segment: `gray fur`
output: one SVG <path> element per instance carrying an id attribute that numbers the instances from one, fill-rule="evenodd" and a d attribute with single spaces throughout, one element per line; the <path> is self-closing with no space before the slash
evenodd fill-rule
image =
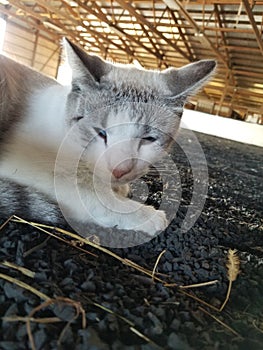
<path id="1" fill-rule="evenodd" d="M 0 218 L 7 218 L 11 216 L 16 214 L 22 216 L 24 219 L 39 222 L 43 222 L 55 225 L 64 224 L 66 223 L 64 221 L 60 211 L 58 208 L 56 203 L 54 203 L 46 196 L 44 194 L 32 189 L 31 187 L 23 186 L 8 180 L 0 179 L 0 186 L 1 190 L 0 197 Z"/>
<path id="2" fill-rule="evenodd" d="M 57 84 L 55 80 L 49 78 L 41 74 L 34 70 L 16 62 L 0 54 L 0 143 L 6 139 L 9 132 L 12 132 L 12 129 L 16 123 L 20 121 L 23 116 L 26 112 L 29 97 L 33 91 L 49 86 L 53 84 Z"/>

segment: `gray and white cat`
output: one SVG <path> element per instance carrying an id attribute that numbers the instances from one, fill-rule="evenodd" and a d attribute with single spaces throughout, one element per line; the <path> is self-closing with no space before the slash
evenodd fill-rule
<path id="1" fill-rule="evenodd" d="M 3 56 L 0 56 L 0 178 L 1 191 L 0 200 L 0 209 L 1 217 L 17 214 L 32 220 L 40 220 L 58 223 L 62 213 L 68 222 L 72 220 L 83 224 L 95 222 L 101 226 L 144 231 L 151 235 L 166 228 L 167 222 L 165 213 L 127 198 L 129 183 L 147 172 L 150 165 L 160 159 L 172 144 L 179 126 L 184 104 L 188 95 L 193 93 L 205 83 L 214 70 L 216 63 L 212 60 L 205 60 L 190 64 L 179 69 L 170 68 L 161 72 L 140 69 L 130 66 L 109 63 L 96 56 L 89 55 L 73 43 L 65 40 L 66 51 L 73 74 L 71 86 L 61 86 L 57 82 L 38 73 Z"/>

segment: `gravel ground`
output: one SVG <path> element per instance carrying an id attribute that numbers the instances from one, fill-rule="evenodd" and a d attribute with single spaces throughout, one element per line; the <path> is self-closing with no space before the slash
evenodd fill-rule
<path id="1" fill-rule="evenodd" d="M 131 248 L 108 248 L 122 259 L 128 259 L 151 271 L 159 257 L 156 276 L 161 280 L 153 282 L 151 277 L 131 267 L 110 255 L 89 246 L 80 246 L 97 256 L 88 254 L 55 238 L 51 238 L 35 228 L 20 223 L 10 222 L 0 231 L 0 262 L 7 261 L 35 272 L 34 278 L 29 277 L 20 271 L 0 264 L 0 350 L 23 350 L 32 348 L 25 319 L 33 310 L 34 320 L 29 324 L 36 349 L 117 350 L 137 350 L 164 349 L 168 350 L 263 349 L 263 272 L 262 197 L 263 154 L 262 149 L 197 133 L 208 163 L 209 181 L 207 198 L 202 212 L 194 226 L 185 233 L 181 230 L 192 195 L 194 182 L 193 171 L 184 152 L 190 139 L 189 132 L 182 131 L 180 146 L 175 147 L 172 154 L 176 164 L 181 185 L 181 198 L 176 216 L 166 231 L 146 243 Z M 229 248 L 236 249 L 240 262 L 240 273 L 233 283 L 229 301 L 221 313 L 217 311 L 225 299 L 228 286 L 226 263 Z M 164 182 L 157 176 L 144 178 L 151 191 L 148 201 L 158 207 Z M 3 279 L 3 275 L 8 275 L 45 294 L 41 298 L 34 293 Z M 216 284 L 206 284 L 199 288 L 180 289 L 178 285 L 184 286 L 217 280 Z M 54 303 L 48 306 L 42 305 L 46 296 L 52 299 Z M 90 234 L 98 234 L 98 228 L 90 226 Z M 107 237 L 114 234 L 115 230 L 107 230 Z M 165 282 L 178 284 L 176 286 L 164 286 Z M 136 186 L 141 186 L 139 181 L 134 188 L 136 198 Z M 198 164 L 198 154 L 193 155 Z M 21 217 L 23 213 L 15 213 Z"/>

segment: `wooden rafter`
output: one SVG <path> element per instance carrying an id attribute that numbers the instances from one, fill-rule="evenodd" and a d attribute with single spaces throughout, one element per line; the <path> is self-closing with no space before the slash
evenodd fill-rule
<path id="1" fill-rule="evenodd" d="M 229 5 L 231 2 L 231 5 L 240 5 L 240 0 L 205 0 L 205 2 L 208 5 L 220 4 L 223 5 Z M 187 4 L 192 4 L 197 5 L 195 4 L 203 5 L 204 1 L 204 0 L 187 0 Z M 260 5 L 263 5 L 263 1 L 261 0 L 249 0 L 250 3 L 252 4 L 252 3 Z"/>
<path id="2" fill-rule="evenodd" d="M 52 60 L 53 56 L 57 54 L 60 48 L 58 47 L 54 50 L 53 51 L 47 59 L 45 63 L 41 66 L 40 71 L 43 71 L 50 61 Z"/>
<path id="3" fill-rule="evenodd" d="M 16 0 L 10 0 L 9 3 L 22 10 L 25 14 L 29 14 L 31 16 L 35 19 L 37 19 L 42 25 L 45 20 L 45 18 L 35 11 L 28 6 L 21 4 L 21 2 Z M 61 28 L 65 34 L 72 38 L 73 34 L 73 33 L 69 31 L 59 22 L 57 23 L 50 19 L 48 19 L 49 22 L 55 26 L 61 25 Z"/>
<path id="4" fill-rule="evenodd" d="M 219 6 L 220 5 L 216 4 L 214 6 L 215 15 L 219 28 L 222 29 L 223 27 L 222 21 L 220 15 Z M 225 55 L 227 56 L 228 62 L 229 60 L 229 53 L 227 47 L 226 49 L 227 44 L 224 32 L 221 30 L 219 31 L 221 39 L 224 45 L 225 53 Z"/>
<path id="5" fill-rule="evenodd" d="M 78 41 L 83 41 L 83 38 L 79 36 L 78 31 L 73 32 L 69 30 L 59 21 L 54 22 L 54 20 L 48 19 L 48 22 L 55 25 L 55 26 L 59 26 L 62 30 L 62 33 L 72 40 L 75 41 L 77 37 Z M 10 0 L 10 4 L 11 3 L 17 7 L 28 13 L 33 17 L 43 23 L 44 20 L 42 16 L 29 8 L 26 7 L 28 6 L 23 5 L 16 0 Z M 102 34 L 96 31 L 86 27 L 87 32 L 91 34 L 94 38 L 98 38 L 109 44 L 113 45 L 119 49 L 123 50 L 122 46 L 110 40 Z M 127 53 L 132 54 L 131 50 Z"/>
<path id="6" fill-rule="evenodd" d="M 248 0 L 242 0 L 242 2 L 244 6 L 248 16 L 249 20 L 254 31 L 254 33 L 256 37 L 257 42 L 262 55 L 263 55 L 263 44 L 262 37 L 259 32 L 253 13 Z"/>
<path id="7" fill-rule="evenodd" d="M 263 96 L 263 44 L 261 34 L 263 23 L 263 0 L 136 0 L 132 2 L 127 0 L 75 0 L 71 2 L 67 0 L 9 0 L 9 6 L 0 5 L 0 13 L 6 17 L 8 22 L 18 28 L 34 34 L 38 33 L 39 37 L 56 43 L 58 47 L 62 36 L 66 36 L 80 46 L 104 57 L 123 62 L 132 62 L 135 58 L 146 68 L 161 68 L 171 66 L 180 66 L 197 59 L 216 58 L 218 62 L 217 73 L 213 80 L 197 96 L 209 100 L 209 105 L 214 103 L 216 112 L 220 106 L 223 112 L 225 107 L 245 109 L 251 112 L 258 107 L 259 113 L 263 113 L 263 108 L 259 108 L 262 104 Z M 32 53 L 28 62 L 34 65 L 37 42 L 31 46 Z M 46 22 L 52 23 L 50 27 L 46 27 Z M 9 39 L 12 33 L 8 31 Z M 10 42 L 10 49 L 14 45 Z"/>
<path id="8" fill-rule="evenodd" d="M 225 51 L 225 55 L 227 59 L 229 69 L 228 73 L 228 79 L 231 79 L 234 84 L 235 86 L 236 84 L 234 76 L 231 71 L 232 66 L 231 59 L 229 52 L 227 48 L 227 43 L 224 32 L 222 31 L 220 31 L 220 36 L 223 43 L 223 47 Z M 223 28 L 223 24 L 220 16 L 219 5 L 215 3 L 214 8 L 215 15 L 219 28 Z M 227 85 L 229 82 L 230 81 L 227 81 Z"/>
<path id="9" fill-rule="evenodd" d="M 138 22 L 147 27 L 161 39 L 164 41 L 171 47 L 178 52 L 186 59 L 190 62 L 191 59 L 184 51 L 179 48 L 177 44 L 173 42 L 162 34 L 153 24 L 146 20 L 144 16 L 139 13 L 131 4 L 130 2 L 127 2 L 123 0 L 115 0 L 133 16 L 138 20 Z"/>
<path id="10" fill-rule="evenodd" d="M 34 67 L 36 54 L 38 45 L 39 35 L 39 31 L 37 30 L 35 34 L 34 46 L 31 62 L 31 66 Z"/>
<path id="11" fill-rule="evenodd" d="M 146 28 L 142 25 L 141 24 L 141 28 L 145 35 L 148 39 L 149 41 L 152 45 L 156 53 L 157 52 L 159 51 L 162 58 L 161 60 L 160 58 L 160 62 L 158 66 L 160 67 L 163 62 L 166 68 L 168 67 L 168 66 L 166 62 L 164 61 L 165 55 L 161 52 L 159 50 L 156 44 L 148 32 Z"/>
<path id="12" fill-rule="evenodd" d="M 130 46 L 131 45 L 126 44 L 125 36 L 121 35 L 118 35 L 119 39 L 120 41 L 121 39 L 122 45 L 120 45 L 124 47 L 126 52 L 128 56 L 129 61 L 132 61 L 134 56 L 134 53 Z M 105 18 L 105 14 L 102 12 L 100 7 L 94 2 L 94 7 L 98 13 L 103 17 L 101 18 Z"/>
<path id="13" fill-rule="evenodd" d="M 35 0 L 37 4 L 41 5 L 43 7 L 49 11 L 54 14 L 59 18 L 57 19 L 65 19 L 69 21 L 73 24 L 77 26 L 78 24 L 79 26 L 79 21 L 78 21 L 72 16 L 67 15 L 65 12 L 60 10 L 54 6 L 50 5 L 51 4 L 47 2 L 42 0 Z"/>
<path id="14" fill-rule="evenodd" d="M 184 34 L 183 30 L 178 23 L 178 21 L 174 12 L 169 8 L 169 11 L 172 18 L 178 29 L 178 31 L 180 35 L 181 36 L 184 43 L 186 49 L 188 53 L 188 55 L 190 59 L 190 61 L 194 61 L 195 59 L 192 53 L 190 48 L 189 41 L 186 34 Z"/>
<path id="15" fill-rule="evenodd" d="M 199 37 L 200 41 L 204 41 L 207 46 L 211 49 L 216 56 L 225 66 L 228 70 L 228 63 L 224 56 L 218 51 L 209 38 L 203 31 L 202 29 L 197 23 L 186 9 L 179 0 L 171 0 L 168 2 L 174 3 L 174 6 L 179 9 L 178 11 L 180 12 L 191 25 L 195 32 Z"/>
<path id="16" fill-rule="evenodd" d="M 13 9 L 9 7 L 10 8 L 1 8 L 1 10 L 0 11 L 8 17 L 12 18 L 16 18 L 20 21 L 26 24 L 35 30 L 41 31 L 42 35 L 43 33 L 47 34 L 47 38 L 50 40 L 52 39 L 56 41 L 58 41 L 60 37 L 60 36 L 55 33 L 52 33 L 41 24 L 37 23 L 36 21 L 33 23 L 29 22 L 29 21 L 28 17 L 19 15 L 15 12 L 11 10 Z M 39 32 L 39 36 L 41 35 Z"/>
<path id="17" fill-rule="evenodd" d="M 134 43 L 139 46 L 152 55 L 161 60 L 163 59 L 163 56 L 157 51 L 155 51 L 151 49 L 143 44 L 138 40 L 132 36 L 128 34 L 121 28 L 115 23 L 108 20 L 107 16 L 102 13 L 97 13 L 94 9 L 90 7 L 78 0 L 76 0 L 76 4 L 77 3 L 86 11 L 91 14 L 98 18 L 100 20 L 106 23 L 112 29 L 121 37 L 126 37 L 129 41 Z M 134 56 L 134 53 L 131 51 L 127 53 L 131 56 Z"/>

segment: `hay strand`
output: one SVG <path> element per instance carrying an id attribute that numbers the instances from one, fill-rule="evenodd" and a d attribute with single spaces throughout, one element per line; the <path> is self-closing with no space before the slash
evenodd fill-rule
<path id="1" fill-rule="evenodd" d="M 231 293 L 232 285 L 233 281 L 235 281 L 240 271 L 240 261 L 238 256 L 237 255 L 237 250 L 228 249 L 228 254 L 226 266 L 228 271 L 227 272 L 227 276 L 229 281 L 228 286 L 226 297 L 223 303 L 220 308 L 220 312 L 223 310 L 229 299 Z"/>
<path id="2" fill-rule="evenodd" d="M 15 264 L 11 262 L 5 261 L 4 261 L 0 263 L 0 265 L 13 269 L 17 270 L 28 277 L 33 278 L 35 277 L 35 272 L 32 271 L 28 269 Z"/>
<path id="3" fill-rule="evenodd" d="M 43 293 L 39 291 L 35 288 L 27 284 L 26 283 L 19 280 L 10 276 L 0 273 L 0 278 L 1 278 L 11 283 L 18 285 L 18 286 L 27 290 L 36 295 L 43 300 L 48 301 L 46 300 L 50 300 L 50 298 L 46 295 Z"/>
<path id="4" fill-rule="evenodd" d="M 206 310 L 199 306 L 198 308 L 203 312 L 208 315 L 221 325 L 236 336 L 241 339 L 242 339 L 242 336 L 238 333 L 232 328 L 215 316 L 210 313 Z"/>
<path id="5" fill-rule="evenodd" d="M 166 249 L 162 251 L 157 258 L 157 259 L 154 266 L 152 273 L 152 279 L 154 282 L 155 273 L 160 260 L 163 255 L 164 253 L 165 255 Z"/>

